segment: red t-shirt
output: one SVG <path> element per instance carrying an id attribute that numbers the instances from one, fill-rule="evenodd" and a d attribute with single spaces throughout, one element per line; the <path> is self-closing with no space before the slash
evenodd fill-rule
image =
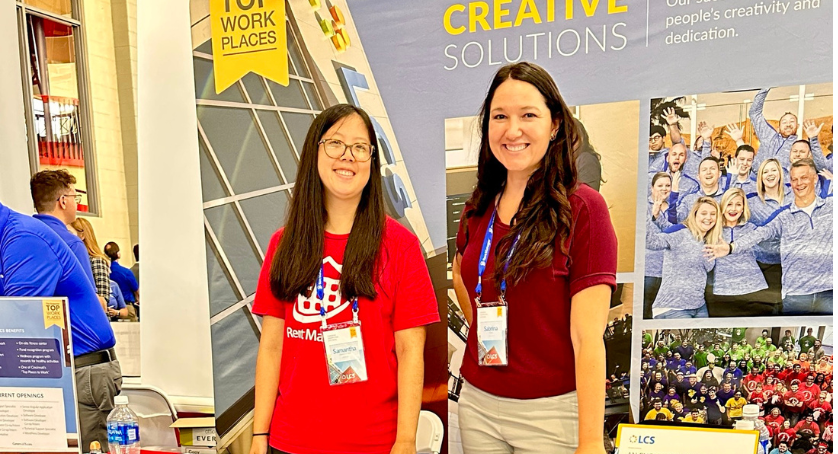
<path id="1" fill-rule="evenodd" d="M 813 421 L 812 423 L 807 423 L 806 420 L 800 420 L 794 428 L 795 432 L 799 432 L 802 430 L 809 430 L 813 432 L 816 436 L 820 434 L 820 429 L 817 423 Z"/>
<path id="2" fill-rule="evenodd" d="M 821 391 L 821 389 L 818 385 L 814 384 L 808 387 L 805 381 L 799 385 L 799 391 L 803 393 L 805 400 L 807 404 L 818 399 Z"/>
<path id="3" fill-rule="evenodd" d="M 790 429 L 785 429 L 780 431 L 777 435 L 777 443 L 784 441 L 790 445 L 796 438 L 796 431 L 792 428 L 788 428 Z"/>
<path id="4" fill-rule="evenodd" d="M 767 414 L 763 419 L 765 423 L 766 427 L 770 429 L 772 435 L 776 435 L 782 428 L 783 421 L 785 420 L 781 413 L 775 417 L 771 414 Z"/>
<path id="5" fill-rule="evenodd" d="M 464 377 L 477 388 L 498 396 L 521 399 L 529 399 L 560 395 L 576 390 L 574 353 L 570 335 L 571 297 L 583 289 L 602 284 L 616 288 L 617 241 L 605 201 L 599 193 L 585 185 L 581 185 L 569 198 L 572 210 L 572 223 L 568 250 L 572 263 L 561 253 L 557 238 L 551 267 L 530 270 L 522 281 L 507 288 L 506 297 L 508 304 L 508 365 L 499 367 L 478 366 L 476 330 L 470 329 L 461 369 Z M 489 208 L 484 214 L 461 220 L 456 244 L 458 253 L 462 254 L 461 271 L 463 282 L 469 294 L 472 311 L 476 314 L 475 301 L 478 263 L 486 231 L 493 209 Z M 510 226 L 495 219 L 494 238 L 483 278 L 482 302 L 498 301 L 493 278 L 496 246 L 499 240 L 510 232 Z"/>
<path id="6" fill-rule="evenodd" d="M 395 441 L 397 424 L 397 362 L 394 332 L 439 321 L 438 305 L 418 239 L 395 220 L 387 218 L 380 256 L 379 277 L 375 285 L 378 297 L 374 300 L 359 298 L 359 315 L 369 381 L 336 386 L 329 385 L 324 349 L 319 332 L 321 320 L 315 292 L 308 300 L 302 295 L 292 302 L 277 300 L 270 290 L 270 265 L 283 231 L 279 230 L 271 239 L 259 279 L 252 313 L 285 319 L 285 335 L 283 343 L 278 394 L 270 428 L 270 446 L 296 454 L 347 453 L 389 453 Z M 352 321 L 350 302 L 339 294 L 339 281 L 348 235 L 334 235 L 326 232 L 323 258 L 327 316 L 329 324 Z"/>
<path id="7" fill-rule="evenodd" d="M 753 392 L 756 388 L 757 384 L 761 384 L 764 380 L 763 376 L 760 374 L 755 375 L 749 374 L 743 378 L 743 383 L 749 392 Z"/>
<path id="8" fill-rule="evenodd" d="M 832 410 L 831 404 L 826 401 L 820 403 L 818 399 L 809 404 L 809 408 L 814 412 L 816 411 L 820 413 L 816 419 L 815 417 L 815 422 L 821 422 L 827 419 Z"/>
<path id="9" fill-rule="evenodd" d="M 783 397 L 785 406 L 787 412 L 796 413 L 802 413 L 806 408 L 806 402 L 805 397 L 802 392 L 798 389 L 796 393 L 790 390 L 785 393 Z"/>

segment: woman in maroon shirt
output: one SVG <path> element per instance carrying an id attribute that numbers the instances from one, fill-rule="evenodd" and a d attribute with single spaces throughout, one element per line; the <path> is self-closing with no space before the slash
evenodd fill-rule
<path id="1" fill-rule="evenodd" d="M 471 327 L 461 370 L 466 382 L 460 396 L 458 414 L 465 453 L 496 452 L 605 453 L 603 443 L 605 352 L 603 340 L 611 293 L 616 285 L 617 241 L 604 198 L 590 187 L 578 183 L 573 150 L 579 144 L 578 125 L 547 72 L 533 63 L 518 63 L 500 68 L 491 84 L 480 114 L 481 136 L 477 186 L 466 205 L 457 238 L 457 252 L 453 269 L 455 288 L 460 305 Z M 499 331 L 507 335 L 497 341 Z"/>

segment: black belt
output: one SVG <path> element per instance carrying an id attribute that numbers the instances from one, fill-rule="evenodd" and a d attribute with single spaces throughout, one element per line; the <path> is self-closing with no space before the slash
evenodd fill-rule
<path id="1" fill-rule="evenodd" d="M 110 349 L 97 351 L 75 356 L 74 361 L 76 368 L 84 367 L 99 364 L 110 362 L 117 359 L 114 348 L 108 348 Z"/>

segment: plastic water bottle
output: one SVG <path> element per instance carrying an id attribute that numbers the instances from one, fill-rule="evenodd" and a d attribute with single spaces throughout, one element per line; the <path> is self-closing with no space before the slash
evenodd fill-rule
<path id="1" fill-rule="evenodd" d="M 128 406 L 128 396 L 115 396 L 115 408 L 109 415 L 107 419 L 108 441 L 110 454 L 140 454 L 140 440 L 138 419 L 136 415 Z"/>
<path id="2" fill-rule="evenodd" d="M 735 426 L 736 429 L 745 430 L 754 430 L 760 432 L 757 454 L 767 454 L 770 449 L 770 433 L 762 420 L 758 419 L 759 413 L 759 405 L 749 404 L 743 407 L 743 419 L 737 422 Z"/>

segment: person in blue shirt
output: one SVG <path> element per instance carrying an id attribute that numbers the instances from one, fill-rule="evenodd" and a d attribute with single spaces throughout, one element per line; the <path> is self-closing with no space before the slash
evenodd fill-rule
<path id="1" fill-rule="evenodd" d="M 95 281 L 90 263 L 90 257 L 86 247 L 81 239 L 70 231 L 68 227 L 76 219 L 78 206 L 83 195 L 75 189 L 76 178 L 65 170 L 61 170 L 46 170 L 38 172 L 31 178 L 30 183 L 31 196 L 37 213 L 34 217 L 50 227 L 67 245 L 76 257 L 90 282 L 95 286 Z"/>
<path id="2" fill-rule="evenodd" d="M 736 149 L 734 159 L 732 159 L 728 169 L 728 174 L 731 176 L 729 184 L 729 188 L 739 188 L 743 190 L 746 195 L 757 192 L 756 180 L 752 175 L 752 171 L 753 161 L 756 153 L 753 147 L 744 143 Z"/>
<path id="3" fill-rule="evenodd" d="M 665 147 L 665 140 L 667 133 L 666 129 L 662 126 L 658 125 L 654 125 L 650 127 L 649 147 L 649 162 L 648 167 L 651 172 L 654 168 L 662 167 L 664 162 L 666 159 L 669 148 Z"/>
<path id="4" fill-rule="evenodd" d="M 721 258 L 731 253 L 740 254 L 762 241 L 773 238 L 780 238 L 781 249 L 783 314 L 829 315 L 833 313 L 832 297 L 833 281 L 832 267 L 833 255 L 833 234 L 832 197 L 821 198 L 815 193 L 816 167 L 812 159 L 802 159 L 792 164 L 791 179 L 795 198 L 794 203 L 777 211 L 764 225 L 734 242 L 728 244 L 704 246 L 709 257 Z"/>
<path id="5" fill-rule="evenodd" d="M 719 242 L 722 229 L 718 203 L 710 197 L 701 197 L 695 203 L 689 215 L 683 224 L 676 225 L 663 231 L 653 223 L 647 221 L 647 248 L 664 250 L 663 275 L 660 290 L 652 306 L 653 318 L 698 318 L 709 317 L 704 296 L 707 274 L 714 266 L 715 261 L 705 257 L 703 253 L 705 244 L 715 244 Z"/>
<path id="6" fill-rule="evenodd" d="M 115 281 L 111 280 L 109 281 L 110 289 L 110 295 L 107 309 L 107 313 L 111 320 L 115 321 L 121 318 L 128 318 L 128 311 L 127 306 L 118 285 Z"/>
<path id="7" fill-rule="evenodd" d="M 671 188 L 672 176 L 665 172 L 657 172 L 651 179 L 651 194 L 648 201 L 647 220 L 656 223 L 662 230 L 671 226 L 666 215 L 660 215 L 667 211 L 669 195 Z M 644 298 L 644 318 L 652 319 L 652 304 L 656 297 L 661 283 L 663 266 L 663 251 L 646 248 L 645 255 Z"/>
<path id="8" fill-rule="evenodd" d="M 762 89 L 755 96 L 749 112 L 751 124 L 760 142 L 760 149 L 756 156 L 754 165 L 759 166 L 765 159 L 774 158 L 778 159 L 783 169 L 787 172 L 790 167 L 789 152 L 793 143 L 798 139 L 796 132 L 798 128 L 798 118 L 789 111 L 781 116 L 779 122 L 779 130 L 775 130 L 767 121 L 763 113 L 764 105 L 770 89 Z"/>
<path id="9" fill-rule="evenodd" d="M 119 246 L 114 242 L 110 242 L 105 245 L 104 252 L 111 260 L 111 271 L 110 278 L 118 284 L 126 303 L 134 306 L 138 319 L 140 314 L 139 307 L 139 287 L 138 283 L 130 269 L 124 267 L 117 262 L 121 257 Z"/>
<path id="10" fill-rule="evenodd" d="M 749 251 L 744 251 L 740 254 L 730 255 L 716 260 L 716 265 L 713 271 L 712 290 L 708 296 L 708 310 L 711 316 L 742 316 L 773 315 L 780 302 L 779 294 L 775 294 L 768 290 L 768 285 L 757 261 L 757 250 L 755 246 Z M 750 214 L 744 191 L 739 188 L 730 188 L 722 196 L 721 207 L 723 223 L 722 236 L 723 241 L 732 242 L 756 229 L 755 225 L 748 222 Z"/>
<path id="11" fill-rule="evenodd" d="M 698 166 L 698 175 L 699 189 L 691 193 L 680 193 L 674 185 L 671 193 L 669 206 L 667 214 L 670 222 L 674 224 L 684 221 L 697 200 L 702 197 L 712 197 L 717 203 L 721 201 L 721 198 L 728 185 L 729 175 L 721 175 L 721 170 L 719 160 L 711 155 L 701 160 Z"/>
<path id="12" fill-rule="evenodd" d="M 106 417 L 114 407 L 113 398 L 120 392 L 122 380 L 121 371 L 113 349 L 116 341 L 105 311 L 105 307 L 97 296 L 93 283 L 86 278 L 85 271 L 70 249 L 55 232 L 42 222 L 11 210 L 0 203 L 0 296 L 21 297 L 68 297 L 73 354 L 75 358 L 75 379 L 79 409 L 81 442 L 86 448 L 94 440 L 103 445 L 107 442 Z"/>
<path id="13" fill-rule="evenodd" d="M 699 182 L 691 175 L 687 175 L 685 168 L 688 158 L 688 151 L 686 147 L 683 143 L 675 143 L 669 150 L 661 167 L 649 168 L 650 181 L 656 173 L 662 172 L 670 175 L 673 185 L 673 190 L 679 189 L 681 194 L 686 194 L 694 192 L 699 189 Z M 673 183 L 679 183 L 677 187 Z"/>

